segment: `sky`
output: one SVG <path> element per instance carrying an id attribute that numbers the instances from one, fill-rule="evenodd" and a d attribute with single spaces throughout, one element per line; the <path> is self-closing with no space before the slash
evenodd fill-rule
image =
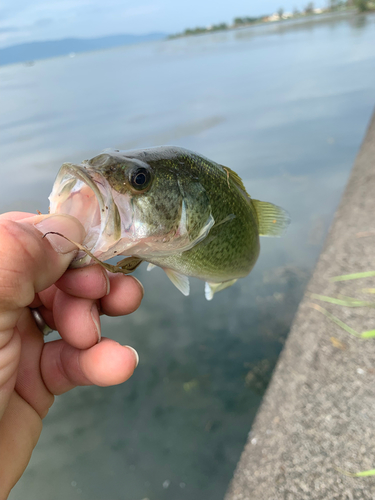
<path id="1" fill-rule="evenodd" d="M 20 43 L 45 40 L 55 40 L 68 37 L 96 37 L 115 34 L 144 34 L 152 32 L 164 32 L 170 34 L 183 31 L 184 29 L 232 21 L 234 17 L 251 16 L 259 16 L 276 12 L 281 6 L 287 13 L 295 8 L 302 9 L 309 0 L 112 0 L 2 0 L 0 7 L 0 48 Z M 324 7 L 328 0 L 318 0 L 314 2 L 314 7 Z"/>

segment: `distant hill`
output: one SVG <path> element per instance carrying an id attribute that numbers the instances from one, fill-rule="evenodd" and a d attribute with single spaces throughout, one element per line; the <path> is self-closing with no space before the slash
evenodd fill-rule
<path id="1" fill-rule="evenodd" d="M 94 38 L 67 38 L 59 40 L 53 40 L 37 42 L 24 43 L 0 49 L 0 65 L 37 60 L 53 57 L 67 55 L 71 53 L 79 53 L 97 50 L 107 49 L 115 47 L 143 42 L 159 40 L 166 38 L 168 34 L 160 33 L 151 33 L 144 35 L 129 35 L 131 34 L 116 35 Z"/>

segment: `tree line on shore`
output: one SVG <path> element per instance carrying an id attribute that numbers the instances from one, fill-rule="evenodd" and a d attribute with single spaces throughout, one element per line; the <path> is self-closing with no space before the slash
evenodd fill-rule
<path id="1" fill-rule="evenodd" d="M 265 15 L 257 17 L 235 17 L 232 24 L 228 24 L 224 22 L 205 27 L 187 28 L 183 32 L 168 36 L 171 38 L 175 38 L 225 30 L 234 28 L 243 27 L 253 24 L 258 23 L 270 22 L 279 20 L 295 18 L 308 15 L 319 14 L 326 12 L 332 12 L 351 8 L 355 8 L 360 12 L 364 12 L 375 9 L 375 0 L 328 0 L 328 6 L 324 9 L 318 9 L 314 7 L 314 2 L 310 1 L 302 10 L 294 9 L 293 12 L 285 12 L 281 6 L 275 14 L 271 15 Z"/>

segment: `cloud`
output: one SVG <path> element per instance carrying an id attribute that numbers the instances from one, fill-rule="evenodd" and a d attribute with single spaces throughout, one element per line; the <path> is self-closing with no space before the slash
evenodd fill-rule
<path id="1" fill-rule="evenodd" d="M 7 27 L 0 27 L 0 34 L 3 33 L 8 33 L 15 32 L 19 31 L 19 28 L 14 26 L 9 26 Z"/>
<path id="2" fill-rule="evenodd" d="M 44 0 L 35 0 L 31 2 L 28 0 L 18 0 L 16 7 L 11 0 L 3 0 L 3 4 L 6 7 L 1 9 L 1 16 L 6 25 L 8 23 L 21 27 L 26 27 L 35 23 L 44 18 L 61 19 L 61 16 L 69 18 L 72 14 L 74 16 L 76 12 L 82 11 L 90 5 L 90 0 L 54 0 L 54 2 L 47 2 Z"/>
<path id="3" fill-rule="evenodd" d="M 42 27 L 47 26 L 54 22 L 55 21 L 51 18 L 43 18 L 34 22 L 33 25 L 34 27 L 38 28 Z"/>
<path id="4" fill-rule="evenodd" d="M 142 5 L 126 9 L 122 12 L 122 16 L 125 18 L 148 15 L 156 12 L 160 10 L 160 6 L 155 4 L 150 4 L 148 5 Z"/>
<path id="5" fill-rule="evenodd" d="M 63 38 L 68 37 L 81 37 L 86 38 L 109 35 L 117 33 L 138 33 L 156 30 L 154 15 L 161 9 L 160 0 L 156 3 L 151 1 L 139 5 L 133 0 L 108 0 L 104 3 L 100 0 L 55 0 L 51 3 L 44 0 L 17 0 L 17 10 L 11 0 L 3 0 L 0 12 L 3 19 L 3 29 L 0 33 L 0 46 L 4 47 L 24 42 Z"/>

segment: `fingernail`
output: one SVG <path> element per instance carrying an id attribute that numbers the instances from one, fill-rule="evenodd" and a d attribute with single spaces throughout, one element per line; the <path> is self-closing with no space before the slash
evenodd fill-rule
<path id="1" fill-rule="evenodd" d="M 49 242 L 55 251 L 62 254 L 66 254 L 75 250 L 77 250 L 77 246 L 72 243 L 63 237 L 64 236 L 81 244 L 85 236 L 84 229 L 79 220 L 67 215 L 53 215 L 34 225 L 45 237 Z M 60 233 L 62 236 L 55 234 L 45 234 L 51 232 Z"/>
<path id="2" fill-rule="evenodd" d="M 139 362 L 139 356 L 136 350 L 132 347 L 128 345 L 124 346 L 126 347 L 132 351 L 133 351 L 134 354 L 136 359 L 136 367 L 138 366 Z"/>
<path id="3" fill-rule="evenodd" d="M 144 296 L 144 288 L 142 284 L 136 277 L 132 276 L 133 279 L 140 285 L 142 293 L 142 299 Z"/>
<path id="4" fill-rule="evenodd" d="M 106 270 L 104 269 L 102 269 L 103 274 L 106 282 L 106 295 L 109 295 L 110 291 L 110 282 L 109 277 Z"/>
<path id="5" fill-rule="evenodd" d="M 101 339 L 101 330 L 100 323 L 99 312 L 96 304 L 94 303 L 91 309 L 91 316 L 95 326 L 98 338 L 98 340 L 97 342 L 99 343 Z"/>

